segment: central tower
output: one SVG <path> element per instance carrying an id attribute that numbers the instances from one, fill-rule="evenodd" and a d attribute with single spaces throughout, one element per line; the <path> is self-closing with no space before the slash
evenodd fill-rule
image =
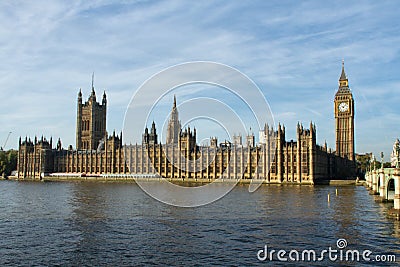
<path id="1" fill-rule="evenodd" d="M 84 103 L 82 103 L 82 94 L 81 89 L 78 94 L 77 113 L 76 143 L 77 150 L 96 150 L 98 146 L 101 139 L 105 138 L 106 134 L 106 119 L 107 101 L 105 92 L 104 92 L 101 104 L 96 101 L 96 96 L 93 84 L 93 76 L 92 79 L 92 90 L 88 100 Z"/>
<path id="2" fill-rule="evenodd" d="M 179 116 L 176 104 L 176 98 L 174 95 L 174 101 L 173 106 L 168 124 L 167 135 L 166 143 L 169 144 L 178 144 L 181 130 L 181 124 L 179 120 Z"/>
<path id="3" fill-rule="evenodd" d="M 348 84 L 348 80 L 345 73 L 344 66 L 344 60 L 342 63 L 342 70 L 341 75 L 339 79 L 339 86 L 338 90 L 335 95 L 334 104 L 335 123 L 336 137 L 336 155 L 341 157 L 345 157 L 353 161 L 355 160 L 355 156 L 354 123 L 354 117 L 355 113 L 354 106 L 354 99 Z"/>

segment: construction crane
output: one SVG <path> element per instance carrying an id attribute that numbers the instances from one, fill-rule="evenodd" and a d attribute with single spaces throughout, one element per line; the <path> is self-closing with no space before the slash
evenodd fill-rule
<path id="1" fill-rule="evenodd" d="M 8 134 L 3 146 L 1 147 L 0 148 L 1 152 L 2 151 L 4 150 L 7 143 L 12 132 L 10 131 Z"/>

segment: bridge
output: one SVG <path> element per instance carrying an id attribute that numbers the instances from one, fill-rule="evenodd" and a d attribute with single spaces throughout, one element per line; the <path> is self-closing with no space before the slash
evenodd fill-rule
<path id="1" fill-rule="evenodd" d="M 384 202 L 393 201 L 394 203 L 394 210 L 400 212 L 400 168 L 381 168 L 368 171 L 365 176 L 366 182 L 366 187 L 370 190 L 371 194 L 378 195 L 380 200 Z"/>
<path id="2" fill-rule="evenodd" d="M 394 216 L 400 220 L 400 140 L 398 139 L 394 142 L 393 149 L 391 155 L 391 168 L 383 168 L 383 161 L 384 155 L 381 151 L 381 167 L 376 170 L 375 164 L 376 160 L 373 154 L 369 162 L 369 171 L 366 172 L 365 177 L 366 182 L 365 185 L 369 189 L 371 194 L 380 196 L 377 199 L 383 202 L 394 201 L 394 208 L 388 213 Z"/>

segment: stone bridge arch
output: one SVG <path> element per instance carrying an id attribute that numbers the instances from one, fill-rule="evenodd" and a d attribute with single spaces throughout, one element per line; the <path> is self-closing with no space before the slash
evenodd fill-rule
<path id="1" fill-rule="evenodd" d="M 394 201 L 395 189 L 395 180 L 391 175 L 389 178 L 388 176 L 385 186 L 386 192 L 386 199 L 390 201 Z"/>

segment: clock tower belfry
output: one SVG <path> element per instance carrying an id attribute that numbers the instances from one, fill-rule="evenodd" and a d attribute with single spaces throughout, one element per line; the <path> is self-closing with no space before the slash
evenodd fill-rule
<path id="1" fill-rule="evenodd" d="M 342 61 L 342 70 L 341 75 L 339 79 L 339 86 L 338 90 L 335 95 L 334 104 L 335 123 L 336 139 L 336 155 L 341 157 L 345 157 L 353 161 L 355 160 L 355 151 L 354 128 L 354 117 L 355 113 L 353 96 L 348 84 L 348 80 L 345 73 L 344 66 L 344 61 Z"/>

